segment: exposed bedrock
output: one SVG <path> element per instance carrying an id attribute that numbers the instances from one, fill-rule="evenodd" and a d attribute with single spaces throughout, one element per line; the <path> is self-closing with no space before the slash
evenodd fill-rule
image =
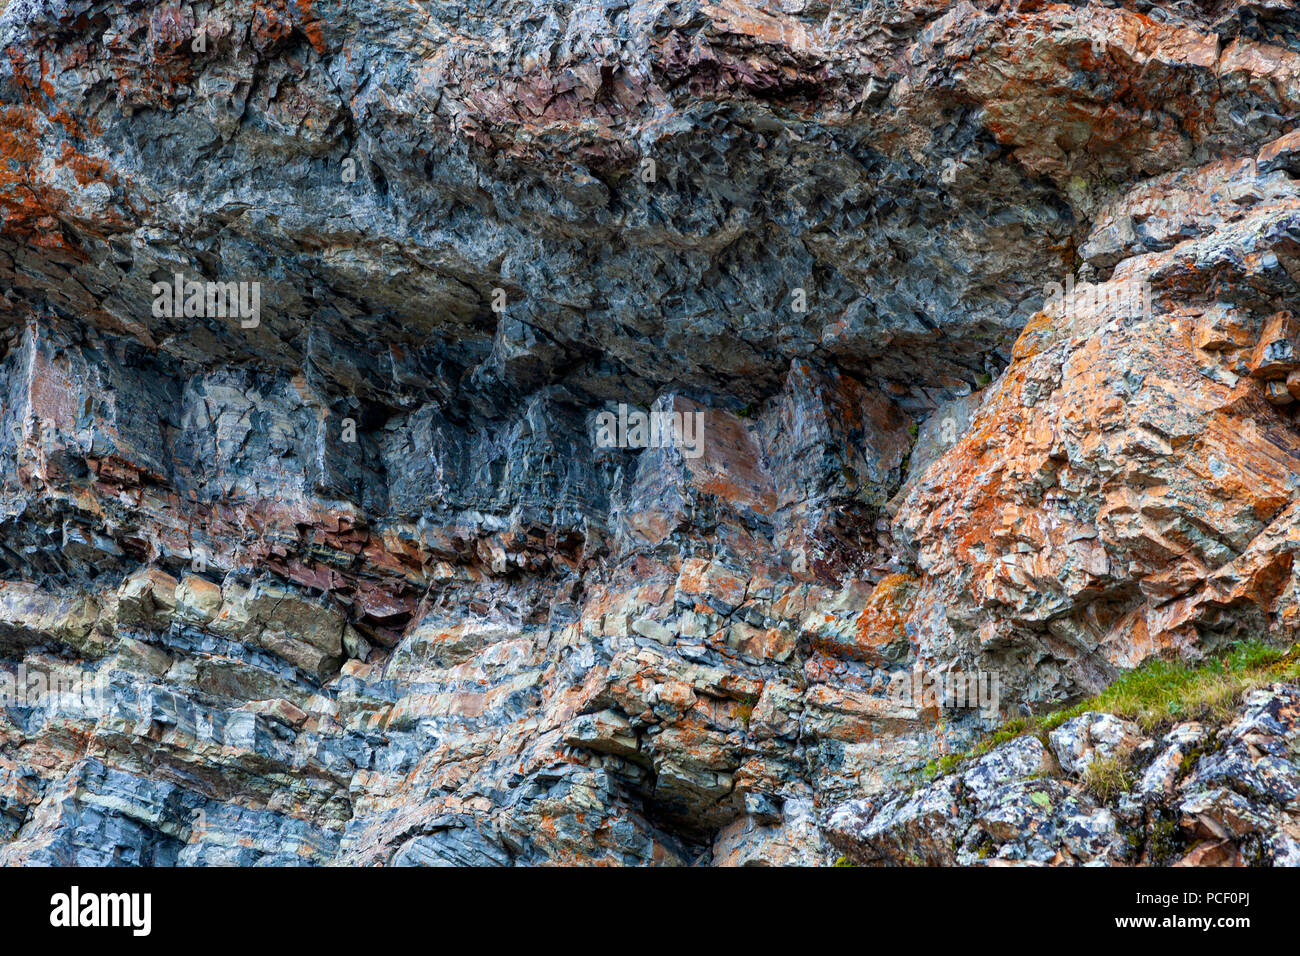
<path id="1" fill-rule="evenodd" d="M 1242 637 L 1300 637 L 1300 428 L 1300 130 L 1300 14 L 1290 2 L 857 2 L 434 5 L 392 0 L 192 3 L 9 0 L 0 16 L 0 672 L 65 693 L 12 693 L 0 714 L 0 862 L 164 864 L 753 864 L 981 860 L 990 847 L 963 784 L 941 781 L 918 793 L 958 843 L 899 850 L 894 799 L 933 755 L 965 747 L 1004 717 L 1079 699 L 1153 656 L 1196 659 Z M 997 853 L 1012 862 L 1159 861 L 1111 849 L 1101 807 L 1069 805 L 1106 831 L 1083 851 L 996 835 Z M 978 708 L 899 692 L 915 675 L 994 675 L 997 698 Z M 1278 848 L 1249 862 L 1294 859 L 1295 799 L 1275 794 L 1258 838 Z M 665 444 L 634 431 L 640 414 L 685 429 Z M 1291 708 L 1285 686 L 1249 706 Z M 1296 762 L 1287 721 L 1276 759 Z"/>

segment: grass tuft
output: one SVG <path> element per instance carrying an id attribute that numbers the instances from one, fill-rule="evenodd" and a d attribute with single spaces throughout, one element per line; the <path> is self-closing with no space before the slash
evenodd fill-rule
<path id="1" fill-rule="evenodd" d="M 1084 787 L 1104 804 L 1131 788 L 1131 782 L 1127 768 L 1123 759 L 1113 756 L 1095 757 L 1087 766 L 1083 775 Z"/>
<path id="2" fill-rule="evenodd" d="M 1188 720 L 1227 721 L 1248 692 L 1269 684 L 1300 678 L 1300 642 L 1287 652 L 1259 641 L 1239 642 L 1222 655 L 1192 666 L 1183 662 L 1153 661 L 1125 674 L 1103 692 L 1068 708 L 1036 717 L 1011 719 L 964 753 L 950 754 L 930 762 L 922 773 L 928 779 L 944 774 L 1009 740 L 1031 733 L 1046 740 L 1047 734 L 1069 720 L 1089 711 L 1104 712 L 1137 722 L 1148 735 L 1174 723 Z"/>
<path id="3" fill-rule="evenodd" d="M 738 704 L 734 712 L 736 719 L 740 720 L 748 731 L 754 709 L 758 702 L 759 698 L 754 695 L 742 695 L 738 700 Z"/>

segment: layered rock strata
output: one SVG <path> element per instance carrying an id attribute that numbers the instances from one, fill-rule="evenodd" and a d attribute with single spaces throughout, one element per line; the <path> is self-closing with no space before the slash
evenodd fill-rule
<path id="1" fill-rule="evenodd" d="M 1154 656 L 1197 659 L 1243 637 L 1296 640 L 1300 373 L 1300 15 L 1291 3 L 790 2 L 509 3 L 487 10 L 402 2 L 8 0 L 0 19 L 0 665 L 14 689 L 0 715 L 0 862 L 107 864 L 817 864 L 847 854 L 864 862 L 1165 861 L 1123 839 L 1144 826 L 1057 780 L 1047 807 L 986 801 L 982 783 L 940 783 L 906 799 L 915 768 L 1018 713 L 1076 700 Z M 1214 841 L 1225 860 L 1293 861 L 1293 795 L 1274 792 L 1250 843 L 1235 831 Z M 599 440 L 601 423 L 633 411 L 698 425 L 697 443 Z M 914 675 L 995 675 L 994 707 L 905 692 Z M 1015 751 L 987 786 L 1016 786 L 1060 754 Z M 907 845 L 907 799 L 956 845 Z M 1295 773 L 1293 737 L 1269 723 L 1276 774 Z M 1240 729 L 1287 708 L 1283 686 L 1243 710 Z M 1210 767 L 1183 802 L 1214 802 Z"/>

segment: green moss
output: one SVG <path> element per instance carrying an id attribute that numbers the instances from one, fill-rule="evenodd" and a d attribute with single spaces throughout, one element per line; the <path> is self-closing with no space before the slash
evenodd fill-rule
<path id="1" fill-rule="evenodd" d="M 1150 865 L 1159 866 L 1167 865 L 1182 856 L 1185 843 L 1180 828 L 1173 819 L 1162 818 L 1157 820 L 1150 826 L 1147 844 L 1147 861 Z"/>
<path id="2" fill-rule="evenodd" d="M 836 867 L 854 867 L 857 865 L 844 856 L 840 856 L 835 861 L 833 865 Z"/>
<path id="3" fill-rule="evenodd" d="M 986 736 L 969 751 L 948 754 L 936 760 L 931 760 L 926 766 L 922 774 L 928 779 L 949 773 L 968 760 L 982 755 L 998 745 L 1024 735 L 1033 729 L 1031 722 L 1027 719 L 1018 717 L 1007 721 L 997 730 Z"/>
<path id="4" fill-rule="evenodd" d="M 923 771 L 924 776 L 929 779 L 949 773 L 962 763 L 969 756 L 964 753 L 946 754 L 937 760 L 933 759 L 928 762 Z"/>
<path id="5" fill-rule="evenodd" d="M 1186 752 L 1180 762 L 1177 779 L 1181 779 L 1189 774 L 1202 757 L 1215 752 L 1221 747 L 1218 738 L 1218 729 L 1216 728 L 1209 733 L 1205 741 L 1199 746 L 1193 747 Z"/>

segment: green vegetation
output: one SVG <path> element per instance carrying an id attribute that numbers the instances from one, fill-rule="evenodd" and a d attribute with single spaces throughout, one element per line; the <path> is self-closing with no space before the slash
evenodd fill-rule
<path id="1" fill-rule="evenodd" d="M 1185 842 L 1182 837 L 1181 831 L 1176 820 L 1167 818 L 1158 818 L 1150 828 L 1150 835 L 1148 843 L 1148 858 L 1151 864 L 1157 866 L 1167 866 L 1180 857 L 1185 850 Z"/>
<path id="2" fill-rule="evenodd" d="M 833 865 L 836 867 L 855 867 L 856 865 L 845 856 L 840 856 L 835 861 Z"/>
<path id="3" fill-rule="evenodd" d="M 758 697 L 753 695 L 743 695 L 738 698 L 738 705 L 735 710 L 734 714 L 736 718 L 740 720 L 747 730 L 748 730 L 754 708 L 758 702 Z"/>
<path id="4" fill-rule="evenodd" d="M 982 389 L 988 386 L 992 381 L 992 375 L 989 373 L 979 373 L 976 377 L 977 386 Z"/>
<path id="5" fill-rule="evenodd" d="M 1097 756 L 1088 764 L 1083 775 L 1083 781 L 1086 788 L 1104 804 L 1130 788 L 1131 783 L 1125 761 L 1120 756 Z"/>
<path id="6" fill-rule="evenodd" d="M 1036 734 L 1046 742 L 1047 734 L 1067 721 L 1088 711 L 1105 712 L 1136 722 L 1149 734 L 1176 722 L 1190 720 L 1227 721 L 1248 692 L 1277 681 L 1300 679 L 1300 643 L 1287 652 L 1258 641 L 1237 643 L 1224 654 L 1197 665 L 1154 660 L 1124 675 L 1100 694 L 1070 707 L 1041 716 L 1011 719 L 966 752 L 946 755 L 929 763 L 923 773 L 927 779 L 950 772 L 968 760 L 981 756 L 997 745 L 1027 734 Z M 1107 789 L 1124 780 L 1124 767 L 1097 769 L 1098 779 L 1086 783 Z"/>

